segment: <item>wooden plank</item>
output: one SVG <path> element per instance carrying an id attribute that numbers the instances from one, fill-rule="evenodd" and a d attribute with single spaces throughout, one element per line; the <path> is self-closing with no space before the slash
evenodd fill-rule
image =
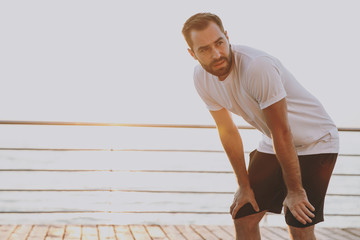
<path id="1" fill-rule="evenodd" d="M 288 228 L 286 227 L 271 227 L 270 230 L 274 232 L 275 232 L 281 236 L 285 239 L 289 239 L 290 235 L 289 234 Z"/>
<path id="2" fill-rule="evenodd" d="M 234 237 L 229 233 L 223 229 L 218 226 L 214 225 L 209 225 L 205 226 L 207 229 L 220 239 L 229 240 L 227 239 L 231 240 L 229 239 L 234 239 Z"/>
<path id="3" fill-rule="evenodd" d="M 260 232 L 261 239 L 264 240 L 272 240 L 275 238 L 271 238 L 273 237 L 267 235 L 262 232 Z"/>
<path id="4" fill-rule="evenodd" d="M 159 225 L 150 225 L 146 226 L 146 228 L 149 234 L 153 240 L 170 240 L 166 237 L 165 233 L 164 233 Z"/>
<path id="5" fill-rule="evenodd" d="M 352 234 L 339 228 L 330 228 L 327 230 L 334 234 L 342 238 L 342 239 L 353 240 L 359 240 L 359 237 Z"/>
<path id="6" fill-rule="evenodd" d="M 173 225 L 162 225 L 161 227 L 164 232 L 166 233 L 167 237 L 171 240 L 186 240 L 186 239 L 178 229 Z"/>
<path id="7" fill-rule="evenodd" d="M 98 230 L 96 226 L 94 225 L 90 225 L 88 226 L 82 226 L 82 240 L 98 240 L 99 238 L 98 234 Z"/>
<path id="8" fill-rule="evenodd" d="M 221 228 L 228 233 L 234 238 L 235 238 L 235 228 L 236 227 L 227 225 L 225 226 L 220 226 L 220 228 Z"/>
<path id="9" fill-rule="evenodd" d="M 50 226 L 49 229 L 48 233 L 45 240 L 63 240 L 64 235 L 65 231 L 65 226 Z"/>
<path id="10" fill-rule="evenodd" d="M 69 225 L 67 227 L 66 225 L 65 231 L 64 240 L 81 240 L 81 226 Z"/>
<path id="11" fill-rule="evenodd" d="M 115 230 L 116 236 L 118 240 L 134 240 L 134 238 L 130 230 L 129 226 L 127 226 L 117 225 L 116 227 L 115 225 Z"/>
<path id="12" fill-rule="evenodd" d="M 269 229 L 268 227 L 261 227 L 260 230 L 261 235 L 262 239 L 267 240 L 265 239 L 269 240 L 286 239 L 288 238 L 283 238 Z"/>
<path id="13" fill-rule="evenodd" d="M 130 229 L 133 235 L 136 240 L 151 240 L 151 238 L 147 232 L 144 226 L 140 225 L 130 225 Z"/>
<path id="14" fill-rule="evenodd" d="M 32 226 L 28 225 L 18 225 L 11 235 L 9 239 L 7 240 L 26 240 L 26 239 L 30 233 Z"/>
<path id="15" fill-rule="evenodd" d="M 106 225 L 100 225 L 99 227 L 98 225 L 99 233 L 99 240 L 116 240 L 115 232 L 114 227 L 115 226 L 108 226 L 110 225 L 104 226 Z"/>
<path id="16" fill-rule="evenodd" d="M 224 239 L 229 240 L 234 239 L 234 226 L 205 225 L 129 225 L 103 225 L 97 226 L 93 225 L 87 226 L 76 226 L 72 225 L 66 226 L 34 225 L 35 226 L 25 225 L 0 225 L 0 240 L 11 240 L 73 240 L 77 239 L 86 240 L 158 240 L 196 240 L 200 239 L 213 240 Z M 315 228 L 315 232 L 318 240 L 335 240 L 350 239 L 348 240 L 360 239 L 360 228 Z M 289 239 L 288 234 L 286 229 L 281 227 L 261 227 L 262 239 L 267 240 Z"/>
<path id="17" fill-rule="evenodd" d="M 16 227 L 15 225 L 1 225 L 0 228 L 0 239 L 8 239 L 13 232 L 15 231 Z"/>
<path id="18" fill-rule="evenodd" d="M 193 240 L 203 240 L 203 238 L 188 225 L 177 225 L 176 227 L 182 234 L 186 239 Z"/>
<path id="19" fill-rule="evenodd" d="M 330 238 L 325 235 L 322 234 L 315 231 L 315 235 L 317 240 L 329 240 Z"/>
<path id="20" fill-rule="evenodd" d="M 194 230 L 195 231 L 204 239 L 209 240 L 218 240 L 220 239 L 216 236 L 204 226 L 198 225 L 191 225 L 191 226 Z"/>
<path id="21" fill-rule="evenodd" d="M 315 235 L 318 239 L 331 240 L 340 240 L 339 238 L 335 236 L 330 232 L 329 232 L 327 228 L 316 228 L 315 226 Z"/>
<path id="22" fill-rule="evenodd" d="M 41 225 L 35 225 L 30 233 L 30 234 L 27 240 L 37 240 L 41 239 L 41 240 L 45 239 L 46 236 L 48 232 L 49 226 Z"/>
<path id="23" fill-rule="evenodd" d="M 261 231 L 264 231 L 266 228 L 266 232 L 269 234 L 270 234 L 275 237 L 275 236 L 277 237 L 273 239 L 283 239 L 287 240 L 290 237 L 288 232 L 286 228 L 280 227 L 260 227 Z"/>
<path id="24" fill-rule="evenodd" d="M 329 234 L 326 229 L 322 228 L 319 228 L 315 227 L 315 235 L 317 240 L 327 240 L 332 239 L 329 235 Z"/>
<path id="25" fill-rule="evenodd" d="M 347 228 L 343 230 L 349 232 L 352 234 L 358 237 L 359 237 L 360 240 L 360 228 Z"/>

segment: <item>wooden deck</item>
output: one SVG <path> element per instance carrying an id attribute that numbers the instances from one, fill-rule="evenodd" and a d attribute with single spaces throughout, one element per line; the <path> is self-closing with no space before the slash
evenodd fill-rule
<path id="1" fill-rule="evenodd" d="M 0 240 L 120 240 L 124 239 L 129 240 L 195 240 L 205 240 L 234 239 L 234 228 L 230 226 L 198 225 L 86 225 L 82 226 L 76 225 L 0 225 Z M 345 239 L 347 240 L 360 239 L 360 228 L 348 228 L 344 229 L 336 228 L 318 228 L 316 231 L 317 238 L 320 240 L 336 240 Z M 286 228 L 276 227 L 261 227 L 262 239 L 269 240 L 273 240 L 289 239 Z"/>

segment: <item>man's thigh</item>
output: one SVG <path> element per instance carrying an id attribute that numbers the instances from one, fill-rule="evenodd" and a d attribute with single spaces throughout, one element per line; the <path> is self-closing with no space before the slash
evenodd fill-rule
<path id="1" fill-rule="evenodd" d="M 250 185 L 254 192 L 255 198 L 261 211 L 267 211 L 277 213 L 281 213 L 282 208 L 282 204 L 285 197 L 286 191 L 285 185 L 282 176 L 281 167 L 276 157 L 276 155 L 263 153 L 257 151 L 253 151 L 250 155 L 250 160 L 248 170 Z M 252 207 L 250 203 L 243 206 L 238 212 L 234 218 L 239 218 L 253 214 L 257 213 Z"/>
<path id="2" fill-rule="evenodd" d="M 318 154 L 314 155 L 309 155 L 299 156 L 299 160 L 300 164 L 302 179 L 302 183 L 307 195 L 309 201 L 315 208 L 314 215 L 315 213 L 315 218 L 312 219 L 312 223 L 308 223 L 305 225 L 297 221 L 293 216 L 290 211 L 287 211 L 285 218 L 288 225 L 293 226 L 298 228 L 302 228 L 310 226 L 320 222 L 324 220 L 323 216 L 324 202 L 328 186 L 337 158 L 337 154 Z"/>

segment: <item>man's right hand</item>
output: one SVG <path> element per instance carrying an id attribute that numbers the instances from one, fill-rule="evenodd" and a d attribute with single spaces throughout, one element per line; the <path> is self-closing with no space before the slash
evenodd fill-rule
<path id="1" fill-rule="evenodd" d="M 260 210 L 256 201 L 253 191 L 250 187 L 248 188 L 241 188 L 241 187 L 235 192 L 233 203 L 230 208 L 230 212 L 232 216 L 233 220 L 240 208 L 244 206 L 246 203 L 250 203 L 256 212 L 259 212 Z"/>

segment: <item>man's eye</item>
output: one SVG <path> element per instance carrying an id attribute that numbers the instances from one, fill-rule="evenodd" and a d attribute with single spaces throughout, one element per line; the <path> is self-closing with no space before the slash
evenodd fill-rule
<path id="1" fill-rule="evenodd" d="M 208 48 L 202 48 L 198 51 L 201 53 L 206 53 L 204 52 L 208 51 Z"/>
<path id="2" fill-rule="evenodd" d="M 218 41 L 220 42 L 217 42 L 218 47 L 219 46 L 223 44 L 223 41 Z"/>

